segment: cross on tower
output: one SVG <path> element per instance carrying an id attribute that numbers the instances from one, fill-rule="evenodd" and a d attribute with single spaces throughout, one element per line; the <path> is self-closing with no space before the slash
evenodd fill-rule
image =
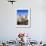
<path id="1" fill-rule="evenodd" d="M 11 0 L 7 2 L 11 2 L 12 4 L 17 1 L 15 1 Z"/>

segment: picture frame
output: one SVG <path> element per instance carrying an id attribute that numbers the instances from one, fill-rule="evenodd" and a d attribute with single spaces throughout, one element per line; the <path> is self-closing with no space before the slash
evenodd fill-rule
<path id="1" fill-rule="evenodd" d="M 30 28 L 31 26 L 31 8 L 17 8 L 16 11 L 16 27 L 19 28 Z"/>

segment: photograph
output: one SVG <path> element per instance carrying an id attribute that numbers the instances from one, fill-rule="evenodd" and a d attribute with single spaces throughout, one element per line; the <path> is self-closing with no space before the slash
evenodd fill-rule
<path id="1" fill-rule="evenodd" d="M 21 8 L 19 9 L 17 9 L 16 12 L 16 19 L 17 17 L 16 22 L 17 27 L 29 27 L 31 23 L 30 21 L 31 19 L 31 12 L 30 14 L 31 10 L 28 8 L 24 8 L 26 9 Z"/>
<path id="2" fill-rule="evenodd" d="M 17 25 L 28 25 L 28 10 L 17 10 Z"/>

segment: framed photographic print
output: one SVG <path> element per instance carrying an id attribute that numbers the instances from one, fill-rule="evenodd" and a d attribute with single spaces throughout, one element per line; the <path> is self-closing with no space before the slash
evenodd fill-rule
<path id="1" fill-rule="evenodd" d="M 27 8 L 18 8 L 16 11 L 16 27 L 30 27 L 31 25 L 31 9 Z"/>

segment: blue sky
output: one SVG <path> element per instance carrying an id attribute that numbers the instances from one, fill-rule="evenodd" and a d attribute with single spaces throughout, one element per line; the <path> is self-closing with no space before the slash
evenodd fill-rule
<path id="1" fill-rule="evenodd" d="M 23 16 L 28 14 L 28 10 L 17 10 L 17 15 L 19 15 Z"/>

